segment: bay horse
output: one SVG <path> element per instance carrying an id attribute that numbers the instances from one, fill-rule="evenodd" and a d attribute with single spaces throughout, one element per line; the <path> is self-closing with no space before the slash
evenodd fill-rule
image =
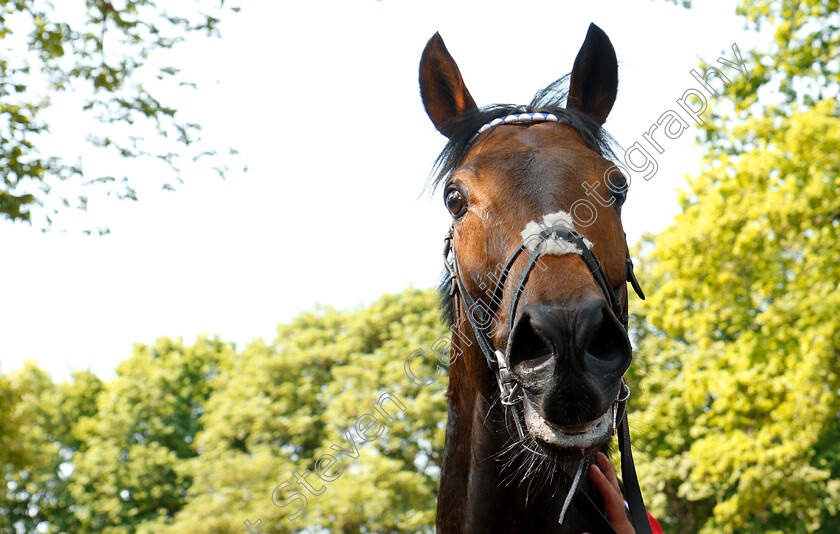
<path id="1" fill-rule="evenodd" d="M 439 533 L 615 532 L 603 514 L 603 502 L 583 473 L 599 450 L 607 454 L 613 434 L 619 434 L 625 495 L 636 532 L 651 532 L 633 467 L 626 413 L 629 388 L 622 378 L 633 357 L 627 329 L 627 281 L 644 298 L 635 278 L 619 213 L 629 184 L 613 161 L 612 140 L 602 127 L 617 97 L 617 56 L 607 35 L 592 23 L 570 74 L 540 91 L 528 106 L 497 105 L 477 107 L 455 62 L 437 32 L 427 43 L 420 62 L 420 88 L 424 108 L 437 130 L 449 139 L 438 160 L 434 185 L 440 187 L 453 222 L 445 241 L 444 305 L 453 328 L 448 393 L 448 415 L 436 520 Z"/>

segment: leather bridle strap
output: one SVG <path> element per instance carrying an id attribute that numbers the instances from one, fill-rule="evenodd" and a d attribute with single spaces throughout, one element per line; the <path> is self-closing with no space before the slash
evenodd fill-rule
<path id="1" fill-rule="evenodd" d="M 457 275 L 453 280 L 455 293 L 455 297 L 459 296 L 465 302 L 466 306 L 462 306 L 463 311 L 475 334 L 476 339 L 489 367 L 494 370 L 498 368 L 498 364 L 495 357 L 496 350 L 492 341 L 487 334 L 486 330 L 488 318 L 483 306 L 481 306 L 463 286 L 462 280 L 460 276 L 460 269 L 457 256 L 453 254 L 453 272 Z M 480 322 L 476 321 L 474 314 L 476 312 L 481 314 Z"/>
<path id="2" fill-rule="evenodd" d="M 487 333 L 487 328 L 492 319 L 494 305 L 501 302 L 508 274 L 516 260 L 528 248 L 527 243 L 521 243 L 509 257 L 491 294 L 491 302 L 488 310 L 476 300 L 464 286 L 457 255 L 453 246 L 453 228 L 445 236 L 444 262 L 452 282 L 450 293 L 455 299 L 457 293 L 465 301 L 466 317 L 472 328 L 480 348 L 490 368 L 496 372 L 497 380 L 502 388 L 503 401 L 506 405 L 513 402 L 506 394 L 512 392 L 511 379 L 506 371 L 509 355 L 497 350 Z M 533 248 L 514 288 L 509 315 L 509 327 L 512 333 L 517 304 L 530 274 L 542 254 L 545 241 L 551 239 L 560 239 L 576 247 L 594 279 L 602 291 L 613 313 L 626 323 L 626 298 L 623 307 L 620 300 L 610 286 L 597 259 L 583 240 L 583 236 L 573 229 L 559 224 L 541 231 L 538 236 L 540 241 Z M 452 251 L 452 263 L 447 259 Z M 477 321 L 476 313 L 481 314 Z"/>
<path id="3" fill-rule="evenodd" d="M 511 333 L 513 332 L 514 320 L 516 312 L 516 308 L 521 294 L 527 282 L 528 277 L 535 265 L 541 254 L 538 246 L 530 255 L 522 271 L 514 291 L 510 308 L 508 325 Z"/>
<path id="4" fill-rule="evenodd" d="M 521 243 L 509 257 L 491 294 L 491 303 L 487 310 L 464 286 L 457 255 L 453 246 L 453 231 L 451 227 L 445 238 L 443 258 L 451 282 L 450 295 L 456 302 L 460 301 L 461 312 L 465 315 L 475 335 L 476 340 L 489 368 L 495 373 L 503 404 L 511 405 L 517 402 L 512 398 L 516 390 L 508 371 L 508 356 L 495 347 L 486 330 L 492 318 L 492 310 L 501 303 L 508 275 L 518 257 L 529 248 L 526 243 Z M 613 311 L 627 331 L 628 327 L 628 297 L 625 284 L 623 302 L 610 286 L 597 259 L 583 240 L 583 236 L 573 229 L 558 224 L 539 233 L 540 242 L 534 247 L 525 264 L 514 289 L 509 317 L 511 332 L 519 298 L 536 263 L 542 255 L 542 247 L 547 239 L 559 238 L 578 247 L 580 254 Z M 652 534 L 633 461 L 626 408 L 626 397 L 614 409 L 621 407 L 623 413 L 617 426 L 625 492 L 636 534 Z M 580 511 L 598 523 L 601 531 L 614 534 L 614 530 L 596 503 L 583 491 L 578 491 L 573 498 L 576 506 Z M 634 272 L 628 248 L 626 250 L 626 278 L 641 299 L 645 298 Z M 523 431 L 519 423 L 518 416 L 514 414 L 517 429 L 522 437 Z M 477 322 L 475 315 L 476 311 L 481 316 Z M 568 478 L 568 474 L 561 469 L 562 474 Z M 452 263 L 448 262 L 451 251 Z"/>
<path id="5" fill-rule="evenodd" d="M 540 237 L 546 239 L 556 236 L 563 240 L 574 243 L 580 249 L 581 255 L 589 270 L 605 297 L 610 307 L 617 317 L 621 315 L 622 310 L 615 293 L 610 286 L 602 269 L 600 263 L 583 240 L 583 236 L 575 230 L 559 225 L 547 229 L 540 233 Z"/>
<path id="6" fill-rule="evenodd" d="M 651 534 L 651 529 L 635 468 L 630 439 L 628 418 L 626 412 L 619 425 L 618 434 L 619 449 L 621 457 L 622 477 L 625 489 L 625 496 L 629 505 L 631 519 L 637 534 Z"/>
<path id="7" fill-rule="evenodd" d="M 557 225 L 545 229 L 538 234 L 540 242 L 535 246 L 522 271 L 514 290 L 509 315 L 509 328 L 512 329 L 519 297 L 524 289 L 527 279 L 539 258 L 543 255 L 542 248 L 548 239 L 559 239 L 576 246 L 580 253 L 591 274 L 603 293 L 611 309 L 617 317 L 624 317 L 624 311 L 615 292 L 611 289 L 599 262 L 587 245 L 582 236 L 575 230 L 562 225 Z M 508 274 L 518 256 L 527 248 L 527 243 L 522 243 L 511 255 L 505 265 L 493 293 L 493 302 L 500 303 L 506 280 Z"/>

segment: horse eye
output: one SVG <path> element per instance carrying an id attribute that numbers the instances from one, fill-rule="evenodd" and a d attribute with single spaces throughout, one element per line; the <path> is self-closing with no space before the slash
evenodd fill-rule
<path id="1" fill-rule="evenodd" d="M 615 203 L 615 207 L 621 207 L 626 199 L 628 184 L 623 175 L 619 175 L 616 179 L 612 179 L 611 177 L 608 185 Z"/>
<path id="2" fill-rule="evenodd" d="M 461 193 L 457 190 L 453 189 L 446 194 L 445 201 L 447 208 L 454 217 L 460 217 L 464 213 L 466 206 L 466 201 Z"/>

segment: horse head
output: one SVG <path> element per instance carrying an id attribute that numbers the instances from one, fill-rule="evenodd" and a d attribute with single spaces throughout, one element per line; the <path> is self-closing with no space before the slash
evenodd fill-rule
<path id="1" fill-rule="evenodd" d="M 626 177 L 612 161 L 611 140 L 602 127 L 615 102 L 618 84 L 616 54 L 606 34 L 592 24 L 570 74 L 541 91 L 528 106 L 477 107 L 439 33 L 429 39 L 420 63 L 421 96 L 428 116 L 448 141 L 439 159 L 436 179 L 453 222 L 446 244 L 447 296 L 454 331 L 449 391 L 450 413 L 440 495 L 444 502 L 464 487 L 487 498 L 455 512 L 439 500 L 438 527 L 442 532 L 480 531 L 480 519 L 466 520 L 494 501 L 493 485 L 520 483 L 533 473 L 534 457 L 547 466 L 549 478 L 566 464 L 577 462 L 576 486 L 587 457 L 606 449 L 622 417 L 629 390 L 622 378 L 632 358 L 627 329 L 627 280 L 637 288 L 619 213 L 628 187 Z M 511 475 L 488 473 L 479 460 L 504 455 Z M 540 530 L 537 521 L 513 523 Z M 568 498 L 560 511 L 561 519 L 568 506 Z"/>

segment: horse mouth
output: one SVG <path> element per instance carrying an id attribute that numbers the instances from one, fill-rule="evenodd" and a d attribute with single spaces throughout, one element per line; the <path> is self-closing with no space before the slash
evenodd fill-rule
<path id="1" fill-rule="evenodd" d="M 590 422 L 578 425 L 568 426 L 558 426 L 546 420 L 539 414 L 537 409 L 526 396 L 524 400 L 524 413 L 526 425 L 529 432 L 536 440 L 554 449 L 588 449 L 601 446 L 609 441 L 613 433 L 613 406 L 598 418 Z"/>

